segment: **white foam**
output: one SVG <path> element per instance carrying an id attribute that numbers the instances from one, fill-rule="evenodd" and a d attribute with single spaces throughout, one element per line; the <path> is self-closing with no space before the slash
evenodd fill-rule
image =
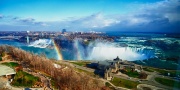
<path id="1" fill-rule="evenodd" d="M 130 61 L 135 60 L 140 60 L 147 59 L 147 56 L 145 55 L 132 50 L 131 48 L 127 47 L 93 47 L 93 49 L 89 57 L 89 59 L 94 60 L 105 60 L 109 59 L 107 60 L 112 60 L 116 57 L 119 56 L 121 59 Z"/>
<path id="2" fill-rule="evenodd" d="M 114 43 L 110 42 L 105 42 L 98 41 L 94 42 L 95 43 L 89 45 L 89 47 L 92 47 L 92 50 L 89 51 L 89 55 L 87 59 L 90 60 L 112 60 L 118 56 L 120 57 L 118 58 L 122 58 L 121 59 L 130 61 L 137 60 L 141 60 L 148 59 L 149 56 L 145 54 L 147 54 L 145 48 L 141 48 L 125 47 L 121 47 Z"/>
<path id="3" fill-rule="evenodd" d="M 52 40 L 48 39 L 41 39 L 37 40 L 33 42 L 31 42 L 29 46 L 31 46 L 41 48 L 46 48 L 50 45 L 52 44 Z"/>

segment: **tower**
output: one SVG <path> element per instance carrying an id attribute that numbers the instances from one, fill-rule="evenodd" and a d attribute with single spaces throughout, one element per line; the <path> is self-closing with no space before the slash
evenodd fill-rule
<path id="1" fill-rule="evenodd" d="M 67 29 L 62 29 L 62 34 L 65 34 L 66 30 Z"/>

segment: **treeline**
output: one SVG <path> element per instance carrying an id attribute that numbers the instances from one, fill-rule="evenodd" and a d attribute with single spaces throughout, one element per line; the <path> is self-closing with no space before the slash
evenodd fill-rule
<path id="1" fill-rule="evenodd" d="M 77 73 L 74 69 L 69 66 L 69 67 L 65 69 L 63 68 L 55 68 L 53 61 L 50 60 L 44 57 L 39 56 L 29 52 L 27 52 L 18 48 L 12 47 L 13 46 L 2 45 L 4 46 L 0 46 L 0 54 L 1 54 L 5 52 L 11 55 L 12 57 L 13 58 L 21 63 L 23 67 L 25 67 L 29 68 L 33 70 L 38 70 L 43 72 L 51 76 L 54 81 L 55 87 L 60 90 L 108 90 L 108 88 L 107 88 L 97 81 L 98 80 L 93 79 L 87 75 L 85 74 Z"/>

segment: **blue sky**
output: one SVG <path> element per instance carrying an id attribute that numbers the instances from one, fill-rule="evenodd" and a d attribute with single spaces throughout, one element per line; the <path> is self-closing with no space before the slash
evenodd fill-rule
<path id="1" fill-rule="evenodd" d="M 11 30 L 9 31 L 16 30 L 28 30 L 32 31 L 41 30 L 51 30 L 55 31 L 60 30 L 64 28 L 71 31 L 87 31 L 91 30 L 104 31 L 117 31 L 138 32 L 136 31 L 145 32 L 180 32 L 179 27 L 180 17 L 179 19 L 180 13 L 180 0 L 0 0 L 0 31 Z"/>

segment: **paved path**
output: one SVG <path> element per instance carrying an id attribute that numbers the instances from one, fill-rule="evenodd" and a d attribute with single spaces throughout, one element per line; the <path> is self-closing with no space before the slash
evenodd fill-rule
<path id="1" fill-rule="evenodd" d="M 167 89 L 172 90 L 173 88 L 163 85 L 155 81 L 155 78 L 158 77 L 159 77 L 163 78 L 161 77 L 165 78 L 169 78 L 170 80 L 170 77 L 166 77 L 162 75 L 160 75 L 156 72 L 152 72 L 150 73 L 149 71 L 149 74 L 147 78 L 147 81 L 142 81 L 142 83 L 146 84 L 151 85 L 165 89 Z M 146 73 L 148 73 L 147 71 Z"/>
<path id="2" fill-rule="evenodd" d="M 129 89 L 121 87 L 116 86 L 109 81 L 101 78 L 99 80 L 103 81 L 104 83 L 108 82 L 108 83 L 112 85 L 110 86 L 112 86 L 117 90 L 132 90 L 130 89 Z"/>
<path id="3" fill-rule="evenodd" d="M 142 83 L 157 87 L 162 88 L 165 90 L 172 90 L 173 88 L 166 86 L 163 85 L 159 83 L 154 80 L 156 76 L 157 77 L 162 77 L 162 75 L 158 75 L 158 73 L 157 72 L 153 72 L 153 73 L 148 72 L 149 76 L 148 74 L 147 80 L 143 80 L 136 78 L 130 77 L 126 77 L 114 74 L 112 74 L 112 76 L 124 79 L 128 80 Z M 96 70 L 93 69 L 81 66 L 71 63 L 70 64 L 77 68 L 88 71 L 89 72 L 93 72 Z M 114 85 L 108 81 L 105 82 L 109 82 L 111 85 L 117 89 L 119 88 L 124 89 L 122 87 L 118 87 Z M 68 62 L 67 62 L 65 63 L 70 63 Z M 168 76 L 167 78 L 169 78 Z"/>
<path id="4" fill-rule="evenodd" d="M 139 84 L 137 87 L 138 90 L 144 90 L 143 87 L 147 87 L 151 89 L 152 90 L 167 90 L 165 89 L 154 86 L 146 84 Z"/>
<path id="5" fill-rule="evenodd" d="M 6 79 L 2 77 L 0 77 L 0 88 L 2 88 L 6 85 L 7 79 Z"/>
<path id="6" fill-rule="evenodd" d="M 18 87 L 14 87 L 10 85 L 10 81 L 7 80 L 9 79 L 2 77 L 0 77 L 0 90 L 3 88 L 10 90 L 23 90 L 23 88 Z"/>
<path id="7" fill-rule="evenodd" d="M 104 83 L 108 82 L 110 84 L 117 90 L 131 90 L 126 88 L 116 86 L 109 81 L 102 78 L 97 79 L 99 78 L 97 78 L 93 78 L 96 79 L 103 81 Z M 81 66 L 74 64 L 70 63 L 76 68 L 81 69 L 89 72 L 93 72 L 94 74 L 95 69 L 93 69 Z"/>

